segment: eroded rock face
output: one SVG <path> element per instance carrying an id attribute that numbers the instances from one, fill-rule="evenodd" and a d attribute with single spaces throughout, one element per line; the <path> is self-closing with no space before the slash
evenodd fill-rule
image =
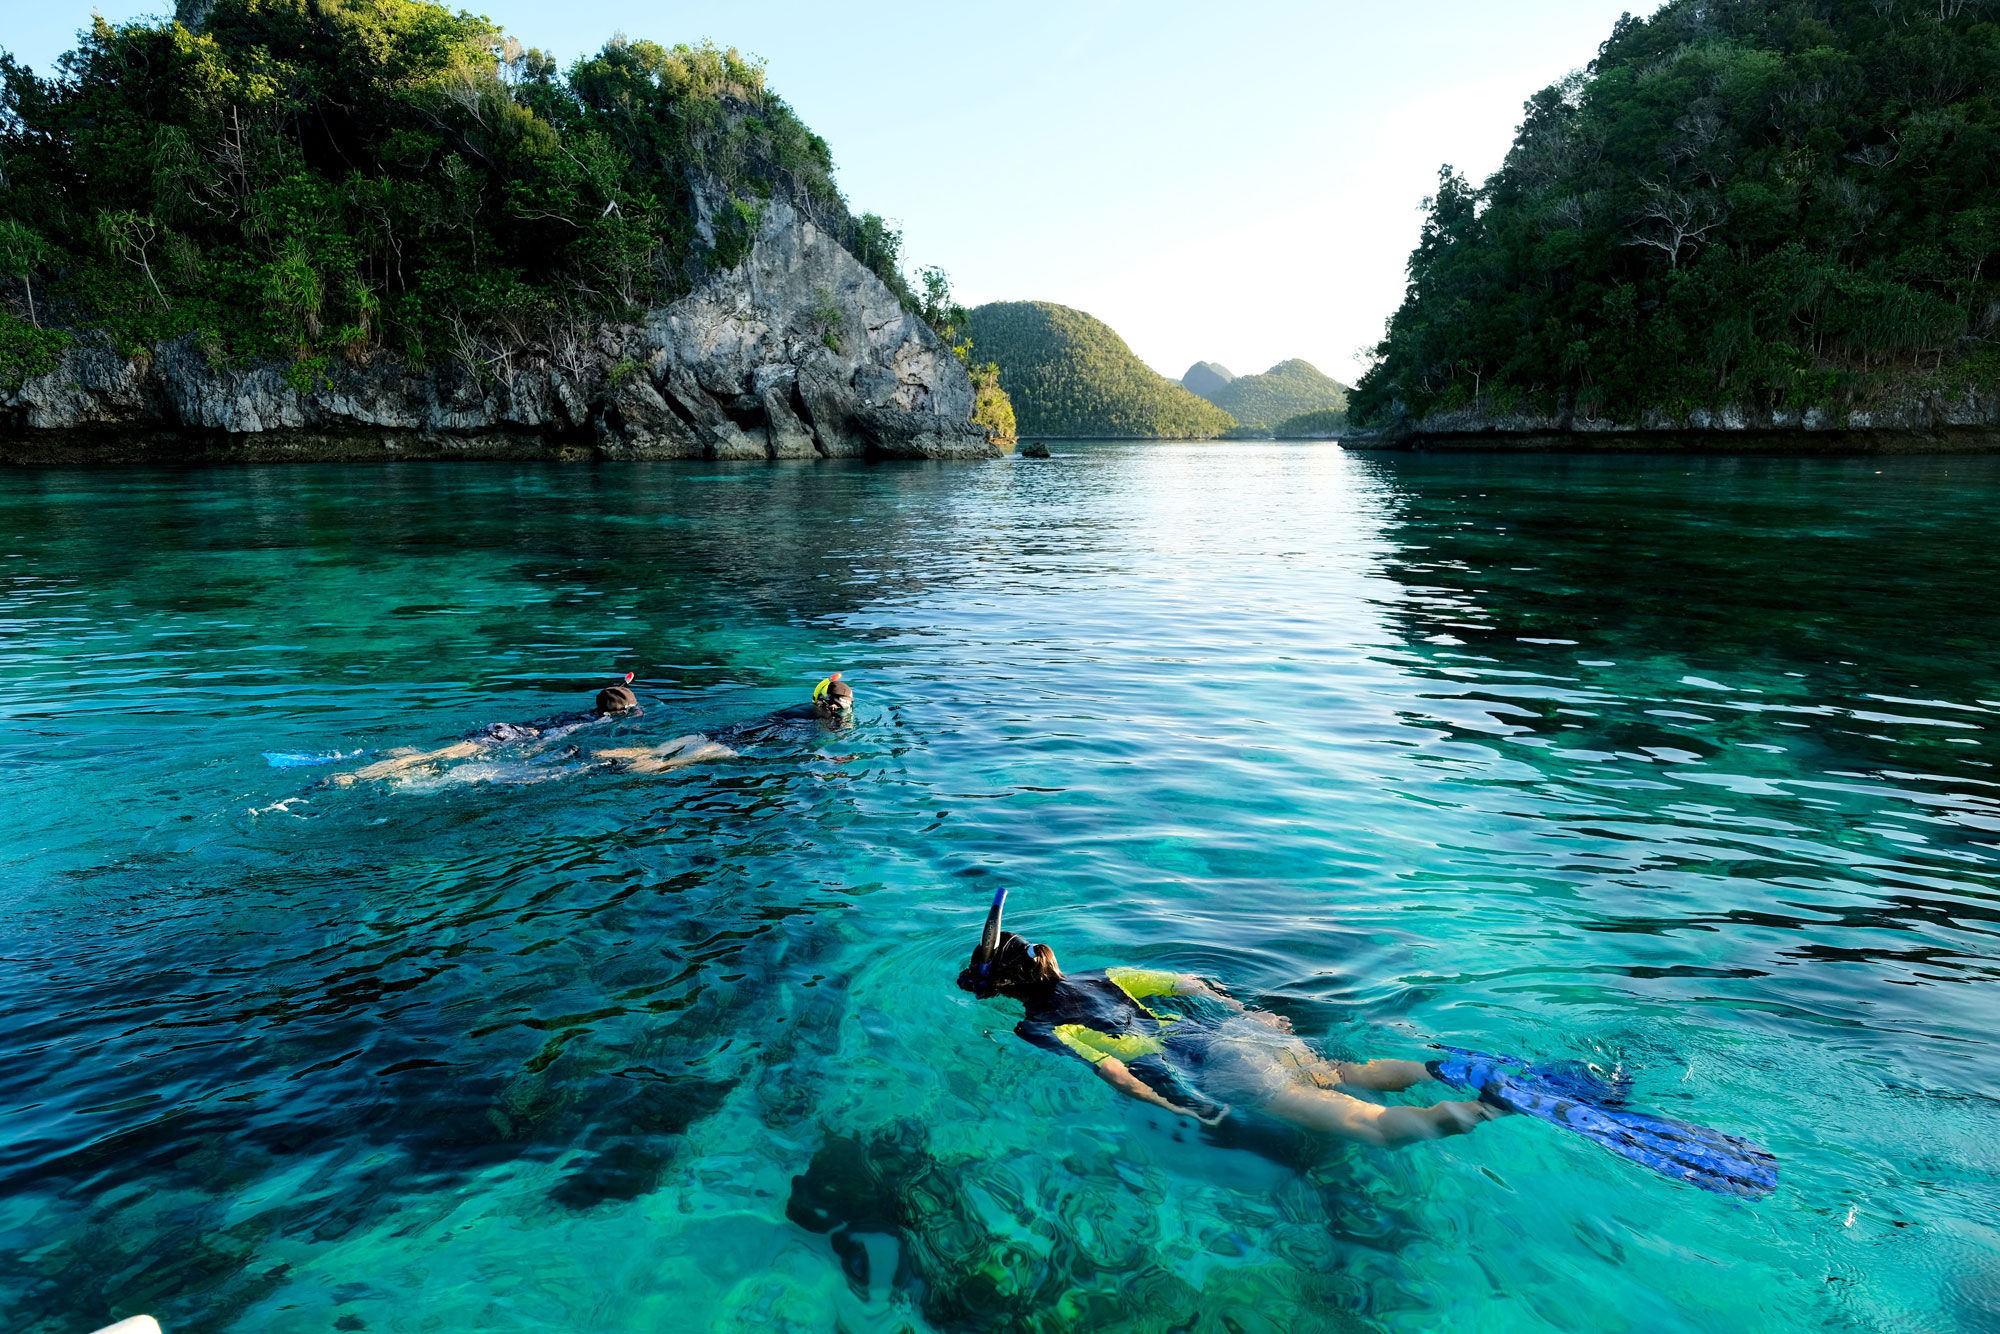
<path id="1" fill-rule="evenodd" d="M 81 334 L 57 369 L 0 395 L 0 457 L 306 457 L 597 456 L 620 459 L 969 458 L 998 453 L 973 421 L 974 393 L 963 368 L 929 328 L 831 235 L 777 196 L 766 205 L 755 243 L 741 266 L 712 274 L 686 297 L 649 312 L 643 324 L 600 327 L 562 358 L 476 374 L 456 362 L 418 373 L 387 357 L 361 367 L 339 364 L 301 389 L 281 366 L 215 366 L 190 337 L 170 340 L 134 358 L 122 357 L 100 334 Z"/>

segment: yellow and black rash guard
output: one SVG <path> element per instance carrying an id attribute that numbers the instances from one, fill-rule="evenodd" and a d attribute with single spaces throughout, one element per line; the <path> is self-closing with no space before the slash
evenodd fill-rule
<path id="1" fill-rule="evenodd" d="M 1017 1036 L 1048 1050 L 1078 1057 L 1094 1066 L 1114 1056 L 1154 1090 L 1180 1106 L 1203 1100 L 1188 1087 L 1199 1071 L 1208 1030 L 1200 1021 L 1154 1010 L 1146 1000 L 1178 995 L 1178 974 L 1131 968 L 1115 968 L 1064 976 L 1047 995 L 1028 1003 L 1028 1014 L 1016 1028 Z"/>

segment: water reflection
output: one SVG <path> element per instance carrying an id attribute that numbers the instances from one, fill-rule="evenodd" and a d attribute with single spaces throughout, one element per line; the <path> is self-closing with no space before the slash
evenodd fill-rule
<path id="1" fill-rule="evenodd" d="M 1777 947 L 1772 964 L 1878 962 L 1896 981 L 1978 980 L 1992 975 L 1994 782 L 1987 753 L 1999 690 L 1990 656 L 1967 651 L 1991 629 L 1981 590 L 2000 584 L 2000 553 L 1974 535 L 1996 470 L 1989 460 L 1892 460 L 1885 474 L 1870 461 L 1702 460 L 1662 465 L 1606 459 L 1413 461 L 1372 465 L 1382 477 L 1406 480 L 1388 573 L 1405 591 L 1389 608 L 1422 676 L 1439 683 L 1410 721 L 1463 742 L 1535 750 L 1530 790 L 1545 806 L 1542 836 L 1589 847 L 1563 869 L 1612 889 L 1681 884 L 1675 897 L 1697 905 L 1685 912 L 1608 911 L 1586 929 L 1619 932 L 1770 930 L 1811 933 L 1813 942 Z"/>

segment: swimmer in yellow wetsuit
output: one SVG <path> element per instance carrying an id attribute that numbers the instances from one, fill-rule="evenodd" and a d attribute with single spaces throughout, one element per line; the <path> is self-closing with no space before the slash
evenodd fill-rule
<path id="1" fill-rule="evenodd" d="M 1425 1063 L 1410 1060 L 1328 1061 L 1292 1033 L 1288 1019 L 1249 1009 L 1199 978 L 1172 972 L 1123 968 L 1065 975 L 1050 947 L 999 929 L 1005 889 L 996 894 L 981 941 L 957 985 L 983 998 L 997 994 L 1021 1001 L 1027 1013 L 1014 1032 L 1037 1046 L 1088 1062 L 1100 1079 L 1128 1096 L 1214 1126 L 1235 1107 L 1251 1108 L 1304 1128 L 1389 1148 L 1463 1133 L 1507 1112 L 1485 1101 L 1446 1101 L 1427 1106 L 1386 1106 L 1354 1097 L 1346 1089 L 1394 1092 L 1434 1077 Z M 1219 1020 L 1197 1013 L 1174 1013 L 1169 998 L 1192 998 L 1222 1012 Z"/>

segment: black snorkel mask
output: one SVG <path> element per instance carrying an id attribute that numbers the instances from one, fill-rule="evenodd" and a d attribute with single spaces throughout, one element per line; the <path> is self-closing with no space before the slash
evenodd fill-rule
<path id="1" fill-rule="evenodd" d="M 981 940 L 968 965 L 958 978 L 958 985 L 983 999 L 996 994 L 1005 979 L 1003 966 L 1015 952 L 1023 952 L 1031 963 L 1038 958 L 1038 949 L 1015 934 L 1002 931 L 1003 908 L 1008 890 L 1003 886 L 996 891 L 982 930 Z"/>

